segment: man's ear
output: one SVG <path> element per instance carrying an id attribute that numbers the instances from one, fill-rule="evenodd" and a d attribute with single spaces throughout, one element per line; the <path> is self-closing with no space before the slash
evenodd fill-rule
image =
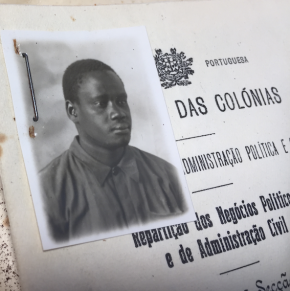
<path id="1" fill-rule="evenodd" d="M 76 104 L 71 102 L 70 100 L 66 100 L 66 111 L 69 118 L 69 119 L 75 123 L 79 122 L 78 121 L 78 117 L 77 108 Z"/>

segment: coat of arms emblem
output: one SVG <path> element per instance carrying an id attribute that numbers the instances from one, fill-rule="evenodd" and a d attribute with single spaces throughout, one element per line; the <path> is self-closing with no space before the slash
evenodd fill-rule
<path id="1" fill-rule="evenodd" d="M 156 54 L 154 57 L 156 66 L 161 83 L 161 86 L 167 89 L 177 85 L 182 86 L 186 86 L 192 83 L 188 79 L 189 75 L 193 75 L 194 71 L 189 67 L 192 66 L 193 59 L 191 58 L 186 59 L 184 52 L 177 53 L 175 48 L 171 48 L 169 53 L 163 53 L 161 49 L 155 49 Z"/>

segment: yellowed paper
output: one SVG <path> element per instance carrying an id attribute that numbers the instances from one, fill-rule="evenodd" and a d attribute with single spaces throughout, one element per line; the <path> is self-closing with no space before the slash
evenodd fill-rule
<path id="1" fill-rule="evenodd" d="M 289 287 L 289 231 L 290 221 L 288 201 L 289 189 L 289 86 L 289 5 L 287 1 L 248 1 L 192 2 L 141 5 L 90 7 L 36 7 L 2 6 L 0 10 L 0 29 L 46 30 L 53 31 L 95 30 L 145 25 L 154 57 L 159 49 L 164 54 L 175 48 L 177 53 L 184 52 L 186 58 L 193 58 L 192 67 L 194 74 L 189 76 L 190 85 L 184 86 L 175 85 L 163 91 L 187 180 L 200 224 L 188 223 L 189 232 L 175 238 L 166 238 L 164 234 L 149 246 L 146 239 L 139 246 L 140 234 L 125 236 L 46 252 L 42 251 L 40 239 L 21 151 L 18 140 L 8 79 L 2 51 L 0 57 L 1 65 L 1 133 L 8 137 L 1 145 L 3 151 L 1 159 L 3 182 L 23 290 L 121 290 L 162 290 L 166 289 L 205 290 L 285 290 Z M 226 156 L 231 149 L 239 149 L 242 160 L 232 165 Z M 207 157 L 208 164 L 199 170 L 196 159 Z M 220 245 L 222 252 L 212 250 L 216 239 Z M 212 153 L 217 158 L 217 151 L 223 160 L 216 165 Z M 198 171 L 188 163 L 193 157 Z M 230 244 L 224 250 L 219 239 Z M 212 168 L 207 155 L 212 157 Z M 252 234 L 254 238 L 246 239 Z"/>

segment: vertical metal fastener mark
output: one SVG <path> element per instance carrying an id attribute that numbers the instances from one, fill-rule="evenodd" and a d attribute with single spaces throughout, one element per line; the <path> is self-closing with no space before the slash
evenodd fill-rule
<path id="1" fill-rule="evenodd" d="M 31 73 L 30 68 L 28 55 L 25 53 L 21 53 L 23 58 L 25 58 L 26 65 L 28 78 L 30 91 L 31 93 L 33 107 L 34 113 L 33 121 L 37 122 L 39 118 L 38 113 L 36 101 L 33 85 Z"/>

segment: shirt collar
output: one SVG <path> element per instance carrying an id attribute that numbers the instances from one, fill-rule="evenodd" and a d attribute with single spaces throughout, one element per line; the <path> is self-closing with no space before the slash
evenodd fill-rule
<path id="1" fill-rule="evenodd" d="M 79 140 L 79 136 L 76 136 L 73 141 L 70 147 L 69 151 L 77 158 L 94 172 L 96 178 L 100 185 L 103 185 L 112 168 L 108 166 L 103 164 L 95 159 L 86 152 L 80 145 Z M 139 180 L 139 172 L 134 154 L 130 146 L 126 146 L 124 154 L 117 166 L 129 177 L 138 182 Z"/>

